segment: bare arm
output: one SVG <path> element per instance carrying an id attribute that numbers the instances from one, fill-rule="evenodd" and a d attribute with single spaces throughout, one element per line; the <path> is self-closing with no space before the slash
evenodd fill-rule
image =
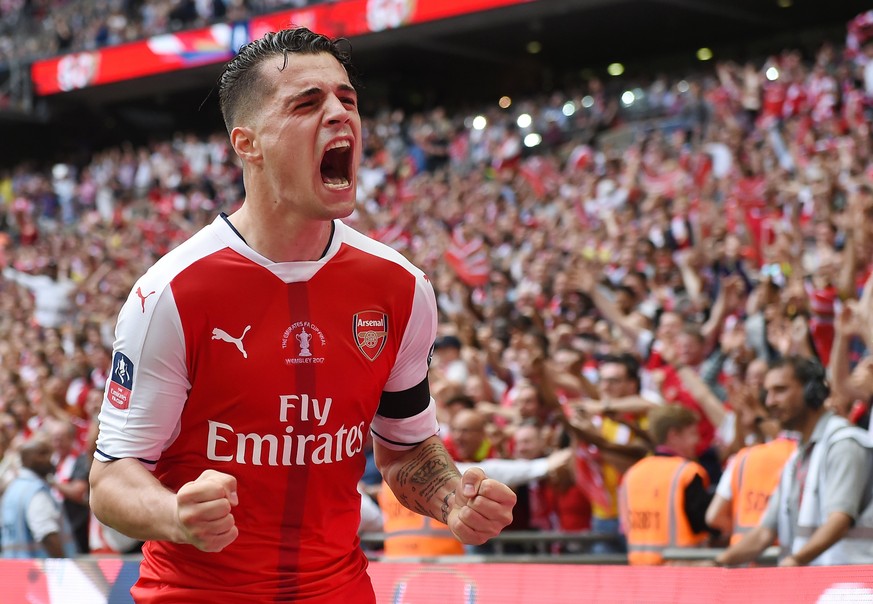
<path id="1" fill-rule="evenodd" d="M 642 415 L 646 414 L 659 405 L 639 395 L 631 395 L 622 397 L 609 399 L 605 398 L 601 399 L 602 405 L 602 412 L 607 413 L 629 413 L 635 415 Z"/>
<path id="2" fill-rule="evenodd" d="M 831 512 L 823 524 L 817 528 L 808 541 L 795 553 L 780 562 L 781 566 L 807 565 L 844 537 L 851 526 L 852 522 L 851 516 L 842 512 Z"/>
<path id="3" fill-rule="evenodd" d="M 488 479 L 480 468 L 472 468 L 466 471 L 462 477 L 438 436 L 432 436 L 412 449 L 405 451 L 396 451 L 383 446 L 378 441 L 374 441 L 375 461 L 383 477 L 399 501 L 407 508 L 420 514 L 432 517 L 448 525 L 458 540 L 468 544 L 481 544 L 499 533 L 512 520 L 512 510 L 517 496 L 505 485 L 492 479 Z"/>
<path id="4" fill-rule="evenodd" d="M 743 537 L 741 541 L 730 547 L 715 558 L 715 562 L 720 565 L 738 565 L 753 561 L 759 557 L 763 551 L 773 543 L 776 537 L 776 531 L 764 526 L 759 525 Z"/>
<path id="5" fill-rule="evenodd" d="M 858 231 L 862 229 L 866 222 L 863 205 L 859 201 L 857 193 L 850 195 L 847 213 L 849 219 L 844 223 L 845 235 L 842 257 L 836 283 L 839 294 L 844 299 L 855 298 L 855 278 L 858 265 L 857 251 L 854 239 L 859 235 Z"/>
<path id="6" fill-rule="evenodd" d="M 614 443 L 605 438 L 593 424 L 588 416 L 584 414 L 577 414 L 570 419 L 566 420 L 568 429 L 575 439 L 594 445 L 599 448 L 604 461 L 624 471 L 640 459 L 646 456 L 653 448 L 647 439 L 637 440 L 626 444 Z M 633 431 L 638 437 L 641 433 L 646 434 L 641 429 L 638 433 L 634 428 L 634 424 L 629 422 L 621 422 Z"/>
<path id="7" fill-rule="evenodd" d="M 861 315 L 864 326 L 862 333 L 863 340 L 868 349 L 873 349 L 873 315 L 873 286 L 873 273 L 873 271 L 865 282 L 858 304 L 858 308 Z"/>
<path id="8" fill-rule="evenodd" d="M 74 479 L 65 483 L 59 482 L 50 483 L 54 488 L 63 495 L 64 499 L 81 504 L 87 504 L 88 482 L 83 479 Z"/>
<path id="9" fill-rule="evenodd" d="M 549 371 L 554 385 L 570 393 L 592 398 L 599 396 L 599 392 L 596 386 L 589 381 L 583 374 L 575 374 L 568 371 L 555 368 Z"/>
<path id="10" fill-rule="evenodd" d="M 829 382 L 835 396 L 849 404 L 856 399 L 866 398 L 867 393 L 860 392 L 851 384 L 850 377 L 849 345 L 852 335 L 859 334 L 863 330 L 857 317 L 853 302 L 849 301 L 843 308 L 836 321 L 834 338 L 828 367 L 829 377 Z"/>
<path id="11" fill-rule="evenodd" d="M 733 523 L 731 517 L 731 501 L 717 494 L 715 494 L 706 511 L 705 518 L 707 525 L 725 534 L 729 534 L 733 528 Z"/>
<path id="12" fill-rule="evenodd" d="M 608 322 L 616 325 L 631 339 L 636 343 L 644 330 L 624 315 L 614 302 L 601 292 L 594 276 L 595 267 L 587 266 L 587 260 L 578 259 L 574 268 L 568 273 L 572 285 L 587 294 L 598 310 Z"/>
<path id="13" fill-rule="evenodd" d="M 50 558 L 62 558 L 67 557 L 64 551 L 63 542 L 59 532 L 53 532 L 46 535 L 41 542 L 43 546 Z"/>
<path id="14" fill-rule="evenodd" d="M 681 367 L 677 372 L 683 384 L 698 403 L 712 425 L 718 428 L 723 423 L 727 414 L 724 406 L 702 379 L 692 368 L 686 367 Z"/>
<path id="15" fill-rule="evenodd" d="M 460 483 L 461 475 L 438 436 L 432 436 L 413 449 L 406 451 L 395 451 L 374 440 L 374 449 L 375 461 L 382 475 L 400 503 L 409 509 L 423 515 L 431 517 L 447 523 L 448 507 L 445 503 L 448 496 L 454 493 Z"/>
<path id="16" fill-rule="evenodd" d="M 638 341 L 644 329 L 636 324 L 620 311 L 613 301 L 608 298 L 596 287 L 589 292 L 592 302 L 608 321 L 616 325 L 634 342 Z"/>
<path id="17" fill-rule="evenodd" d="M 700 254 L 701 250 L 692 248 L 677 253 L 677 267 L 679 268 L 681 279 L 690 298 L 699 304 L 702 302 L 703 286 L 703 282 L 696 267 L 692 265 L 694 256 Z"/>
<path id="18" fill-rule="evenodd" d="M 100 521 L 126 535 L 141 540 L 161 540 L 179 543 L 189 543 L 204 551 L 219 551 L 236 539 L 238 532 L 231 510 L 238 503 L 235 477 L 212 470 L 206 470 L 197 479 L 182 486 L 177 494 L 164 487 L 137 459 L 127 458 L 105 463 L 96 461 L 92 466 L 90 475 L 91 489 L 91 508 Z"/>

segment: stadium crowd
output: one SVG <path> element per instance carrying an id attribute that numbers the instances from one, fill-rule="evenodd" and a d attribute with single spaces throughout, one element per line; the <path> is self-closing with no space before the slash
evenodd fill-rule
<path id="1" fill-rule="evenodd" d="M 146 0 L 142 1 L 108 0 L 97 2 L 85 2 L 78 0 L 3 0 L 0 4 L 0 67 L 16 62 L 29 63 L 36 59 L 112 46 L 170 32 L 207 26 L 214 23 L 244 19 L 252 15 L 315 4 L 325 0 Z"/>
<path id="2" fill-rule="evenodd" d="M 711 72 L 658 77 L 631 87 L 634 100 L 595 79 L 582 88 L 484 109 L 480 116 L 456 115 L 439 108 L 410 116 L 396 109 L 364 117 L 365 155 L 359 178 L 359 205 L 349 223 L 401 251 L 427 272 L 436 290 L 441 319 L 429 378 L 448 448 L 460 463 L 496 458 L 534 459 L 570 450 L 537 478 L 521 484 L 514 530 L 585 530 L 618 535 L 620 476 L 668 437 L 663 411 L 677 405 L 693 412 L 696 456 L 713 490 L 731 457 L 744 447 L 771 439 L 779 430 L 762 404 L 761 381 L 769 361 L 794 354 L 817 360 L 832 376 L 828 408 L 865 428 L 869 426 L 873 365 L 868 353 L 873 337 L 873 152 L 870 128 L 873 104 L 873 47 L 864 30 L 845 49 L 825 44 L 810 57 L 793 50 L 743 65 L 720 61 Z M 49 481 L 73 523 L 80 551 L 128 551 L 137 547 L 102 528 L 87 512 L 87 470 L 94 447 L 95 417 L 110 370 L 114 321 L 135 279 L 160 256 L 242 200 L 241 171 L 223 132 L 204 137 L 183 133 L 145 147 L 125 145 L 96 152 L 85 164 L 58 163 L 48 172 L 26 163 L 0 174 L 0 486 L 0 492 L 19 473 L 22 446 L 37 434 L 50 437 L 56 470 Z M 370 470 L 361 489 L 375 496 L 381 480 Z M 622 551 L 605 540 L 601 551 Z M 725 543 L 714 529 L 711 543 Z"/>

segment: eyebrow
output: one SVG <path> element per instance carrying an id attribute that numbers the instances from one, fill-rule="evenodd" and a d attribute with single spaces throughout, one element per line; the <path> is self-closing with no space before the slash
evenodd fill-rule
<path id="1" fill-rule="evenodd" d="M 324 89 L 317 87 L 311 87 L 296 94 L 289 98 L 288 103 L 292 104 L 305 99 L 319 96 L 324 94 Z M 338 87 L 339 91 L 354 94 L 357 98 L 357 91 L 353 86 L 346 84 L 340 84 Z"/>

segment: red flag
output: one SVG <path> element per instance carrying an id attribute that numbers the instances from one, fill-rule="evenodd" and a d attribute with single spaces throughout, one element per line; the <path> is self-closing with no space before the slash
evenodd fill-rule
<path id="1" fill-rule="evenodd" d="M 536 197 L 543 198 L 549 187 L 553 187 L 559 181 L 559 175 L 554 165 L 541 156 L 533 156 L 522 162 L 519 168 L 519 172 L 531 187 Z"/>
<path id="2" fill-rule="evenodd" d="M 612 497 L 608 491 L 604 481 L 600 463 L 600 456 L 599 451 L 594 445 L 581 444 L 576 446 L 574 450 L 575 456 L 576 483 L 592 503 L 605 507 L 611 507 L 614 503 Z"/>
<path id="3" fill-rule="evenodd" d="M 390 224 L 377 228 L 370 232 L 371 237 L 399 251 L 409 248 L 411 240 L 411 235 L 401 225 L 395 224 Z"/>
<path id="4" fill-rule="evenodd" d="M 482 238 L 477 237 L 467 242 L 458 228 L 452 234 L 451 240 L 444 256 L 446 260 L 462 281 L 469 286 L 476 287 L 483 285 L 488 282 L 491 268 L 488 251 Z"/>

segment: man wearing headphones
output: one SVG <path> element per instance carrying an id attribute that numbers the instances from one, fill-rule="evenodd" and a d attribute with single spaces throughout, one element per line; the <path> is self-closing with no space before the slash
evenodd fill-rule
<path id="1" fill-rule="evenodd" d="M 736 565 L 753 561 L 778 537 L 781 547 L 780 566 L 873 564 L 873 442 L 867 432 L 851 425 L 846 419 L 826 409 L 824 404 L 829 395 L 824 369 L 818 362 L 796 356 L 787 356 L 772 363 L 765 377 L 766 407 L 784 429 L 797 432 L 800 438 L 797 450 L 785 464 L 778 487 L 771 498 L 759 525 L 738 542 L 717 556 L 715 562 L 719 565 Z"/>

